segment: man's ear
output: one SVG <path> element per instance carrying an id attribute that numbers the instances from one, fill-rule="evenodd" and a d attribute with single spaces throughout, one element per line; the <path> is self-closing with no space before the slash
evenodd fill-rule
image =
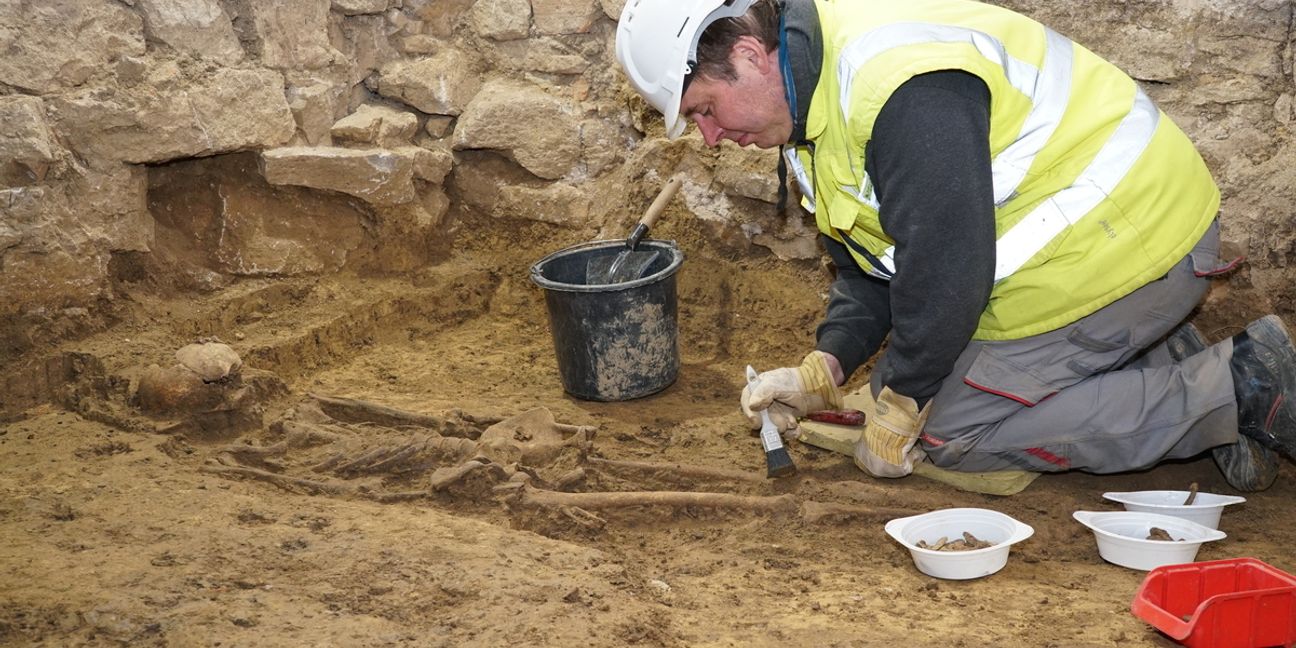
<path id="1" fill-rule="evenodd" d="M 748 35 L 738 37 L 734 44 L 731 53 L 731 62 L 736 66 L 742 63 L 750 64 L 762 74 L 767 74 L 775 63 L 775 52 L 767 51 L 763 43 L 758 38 Z"/>

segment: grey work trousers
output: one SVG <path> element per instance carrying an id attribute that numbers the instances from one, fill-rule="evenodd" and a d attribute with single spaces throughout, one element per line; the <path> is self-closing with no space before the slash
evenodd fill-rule
<path id="1" fill-rule="evenodd" d="M 965 471 L 1018 469 L 1047 473 L 1075 469 L 1099 474 L 1149 468 L 1162 460 L 1191 457 L 1213 447 L 1237 441 L 1237 408 L 1230 369 L 1231 338 L 1175 364 L 1163 348 L 1165 337 L 1185 319 L 1206 293 L 1209 275 L 1218 270 L 1219 230 L 1215 222 L 1192 251 L 1164 277 L 1063 328 L 1027 338 L 1007 341 L 971 341 L 930 403 L 931 412 L 920 440 L 930 459 L 938 466 Z"/>

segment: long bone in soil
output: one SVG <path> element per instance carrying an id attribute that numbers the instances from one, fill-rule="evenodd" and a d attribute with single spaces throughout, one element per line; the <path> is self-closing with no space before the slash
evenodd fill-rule
<path id="1" fill-rule="evenodd" d="M 397 502 L 430 497 L 436 494 L 473 500 L 500 498 L 514 509 L 553 509 L 583 524 L 602 519 L 593 513 L 632 509 L 711 510 L 786 517 L 797 516 L 808 522 L 899 517 L 915 513 L 907 509 L 802 501 L 793 494 L 765 495 L 724 492 L 641 490 L 597 492 L 563 492 L 580 486 L 591 474 L 644 475 L 683 481 L 701 479 L 759 486 L 768 482 L 762 474 L 708 466 L 609 459 L 591 456 L 596 428 L 555 422 L 549 409 L 535 408 L 507 418 L 473 415 L 455 411 L 439 416 L 410 412 L 355 399 L 311 395 L 311 399 L 269 427 L 274 442 L 264 445 L 237 443 L 222 447 L 202 470 L 227 477 L 259 480 L 290 491 Z M 420 485 L 415 489 L 392 489 L 391 481 Z"/>

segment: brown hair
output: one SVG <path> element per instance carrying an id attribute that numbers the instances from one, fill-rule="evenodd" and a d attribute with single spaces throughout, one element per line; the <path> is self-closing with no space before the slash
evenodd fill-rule
<path id="1" fill-rule="evenodd" d="M 706 28 L 697 45 L 697 62 L 692 74 L 718 80 L 735 81 L 738 74 L 729 59 L 732 48 L 741 36 L 753 36 L 763 44 L 769 53 L 779 46 L 779 18 L 782 7 L 782 0 L 755 0 L 742 16 L 717 20 Z"/>

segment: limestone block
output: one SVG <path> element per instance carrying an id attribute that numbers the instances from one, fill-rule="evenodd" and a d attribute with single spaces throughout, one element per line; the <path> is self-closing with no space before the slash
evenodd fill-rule
<path id="1" fill-rule="evenodd" d="M 305 85 L 290 85 L 286 91 L 287 101 L 298 128 L 309 145 L 329 144 L 329 134 L 334 121 L 335 108 L 343 89 L 325 81 L 316 81 Z"/>
<path id="2" fill-rule="evenodd" d="M 534 22 L 539 32 L 547 34 L 567 34 L 587 32 L 597 18 L 601 17 L 603 11 L 597 0 L 531 0 Z"/>
<path id="3" fill-rule="evenodd" d="M 214 253 L 218 269 L 223 273 L 241 276 L 286 276 L 317 273 L 336 269 L 344 263 L 348 252 L 356 246 L 362 234 L 351 221 L 340 223 L 353 228 L 324 230 L 330 219 L 322 218 L 284 222 L 281 214 L 269 214 L 259 205 L 230 200 L 222 216 L 224 228 Z"/>
<path id="4" fill-rule="evenodd" d="M 419 126 L 417 117 L 414 113 L 395 110 L 390 110 L 389 114 L 384 116 L 379 127 L 377 143 L 383 146 L 395 146 L 401 144 L 408 143 L 417 131 Z"/>
<path id="5" fill-rule="evenodd" d="M 372 203 L 389 205 L 408 202 L 414 198 L 413 176 L 414 158 L 408 154 L 380 149 L 348 149 L 333 147 L 285 147 L 266 151 L 261 155 L 264 178 L 271 184 L 301 186 L 344 193 Z"/>
<path id="6" fill-rule="evenodd" d="M 6 221 L 0 220 L 0 258 L 3 258 L 4 252 L 21 244 L 24 239 L 23 234 L 12 224 Z M 10 197 L 6 195 L 15 190 L 6 190 L 0 191 L 0 205 L 5 205 Z"/>
<path id="7" fill-rule="evenodd" d="M 1238 70 L 1244 75 L 1269 75 L 1282 64 L 1272 54 L 1273 43 L 1285 43 L 1290 31 L 1290 2 L 1267 0 L 1241 3 L 1228 0 L 1174 0 L 1167 2 L 1113 2 L 1091 3 L 1084 6 L 1041 0 L 1009 0 L 1004 6 L 1026 14 L 1072 39 L 1141 80 L 1190 82 L 1193 74 L 1225 74 L 1227 70 Z"/>
<path id="8" fill-rule="evenodd" d="M 342 110 L 339 114 L 335 114 L 335 117 L 339 118 L 346 115 L 373 100 L 373 92 L 369 84 L 359 84 L 351 87 L 347 94 L 345 103 Z"/>
<path id="9" fill-rule="evenodd" d="M 146 209 L 147 170 L 132 165 L 110 164 L 102 168 L 78 166 L 65 175 L 57 185 L 22 187 L 0 193 L 0 213 L 5 221 L 38 250 L 62 249 L 71 252 L 95 249 L 143 251 L 152 243 L 152 222 Z"/>
<path id="10" fill-rule="evenodd" d="M 592 177 L 596 177 L 622 164 L 625 159 L 625 153 L 631 146 L 615 123 L 605 119 L 588 119 L 581 122 L 579 128 L 581 147 L 581 156 L 584 161 L 587 173 Z"/>
<path id="11" fill-rule="evenodd" d="M 389 0 L 332 0 L 331 5 L 333 10 L 346 15 L 356 15 L 381 13 L 385 11 L 389 8 Z"/>
<path id="12" fill-rule="evenodd" d="M 466 206 L 482 213 L 580 228 L 587 224 L 596 193 L 565 183 L 553 183 L 541 185 L 509 184 L 509 171 L 497 162 L 487 162 L 455 167 L 455 187 Z"/>
<path id="13" fill-rule="evenodd" d="M 614 21 L 618 20 L 625 4 L 625 0 L 599 0 L 599 3 L 605 15 Z"/>
<path id="14" fill-rule="evenodd" d="M 275 71 L 220 68 L 185 85 L 165 81 L 144 83 L 132 88 L 86 90 L 52 100 L 54 121 L 79 153 L 102 160 L 120 160 L 132 163 L 152 163 L 250 148 L 264 148 L 288 142 L 295 129 L 295 122 L 285 96 L 283 78 Z"/>
<path id="15" fill-rule="evenodd" d="M 725 145 L 719 148 L 719 161 L 715 168 L 715 179 L 726 193 L 773 204 L 777 202 L 778 183 L 776 171 L 779 155 L 776 151 Z M 789 184 L 796 183 L 789 175 Z"/>
<path id="16" fill-rule="evenodd" d="M 1292 94 L 1286 93 L 1278 97 L 1274 105 L 1274 119 L 1281 124 L 1289 124 L 1296 120 L 1296 102 Z"/>
<path id="17" fill-rule="evenodd" d="M 365 238 L 365 205 L 350 196 L 291 186 L 276 187 L 264 182 L 256 154 L 233 154 L 185 161 L 151 169 L 150 209 L 159 229 L 153 256 L 166 258 L 165 266 L 174 268 L 174 277 L 202 286 L 213 283 L 213 271 L 237 276 L 287 276 L 333 271 L 342 267 Z"/>
<path id="18" fill-rule="evenodd" d="M 1239 31 L 1241 27 L 1233 25 L 1226 31 L 1202 34 L 1192 45 L 1192 52 L 1210 62 L 1210 71 L 1215 74 L 1223 75 L 1231 73 L 1241 76 L 1268 78 L 1273 86 L 1280 87 L 1286 80 L 1284 76 L 1284 60 L 1273 55 L 1273 43 L 1282 42 L 1288 38 L 1287 18 L 1275 15 L 1272 24 L 1263 27 L 1247 25 L 1257 30 L 1251 32 Z"/>
<path id="19" fill-rule="evenodd" d="M 780 230 L 773 232 L 750 232 L 752 243 L 768 248 L 779 260 L 806 260 L 819 258 L 820 254 L 817 242 L 817 230 L 805 226 L 797 217 L 788 220 Z"/>
<path id="20" fill-rule="evenodd" d="M 434 190 L 426 193 L 425 198 L 420 202 L 423 206 L 419 224 L 426 227 L 435 228 L 441 224 L 450 207 L 450 200 L 447 194 L 442 190 Z"/>
<path id="21" fill-rule="evenodd" d="M 411 20 L 406 23 L 398 33 L 399 36 L 404 37 L 415 35 L 422 35 L 426 28 L 423 22 Z"/>
<path id="22" fill-rule="evenodd" d="M 481 88 L 481 82 L 468 57 L 457 49 L 446 49 L 433 56 L 409 61 L 392 62 L 382 67 L 378 84 L 379 95 L 401 101 L 426 113 L 437 115 L 459 115 Z"/>
<path id="23" fill-rule="evenodd" d="M 556 183 L 544 187 L 516 186 L 506 186 L 501 188 L 496 208 L 498 214 L 518 218 L 562 225 L 580 226 L 586 224 L 590 218 L 592 198 L 589 193 L 567 184 Z"/>
<path id="24" fill-rule="evenodd" d="M 1162 22 L 1147 23 L 1110 19 L 1110 27 L 1091 34 L 1081 34 L 1066 32 L 1063 26 L 1055 24 L 1049 25 L 1077 39 L 1083 45 L 1115 64 L 1132 77 L 1146 81 L 1173 81 L 1186 73 L 1191 65 L 1192 49 L 1185 34 L 1172 28 L 1170 24 Z M 1129 48 L 1128 43 L 1138 43 L 1138 48 Z M 1158 26 L 1152 29 L 1149 24 Z"/>
<path id="25" fill-rule="evenodd" d="M 349 70 L 348 81 L 353 84 L 358 84 L 370 77 L 387 62 L 401 58 L 399 53 L 392 45 L 388 37 L 388 22 L 380 15 L 361 15 L 348 18 L 334 25 L 332 42 L 334 47 L 339 51 Z"/>
<path id="26" fill-rule="evenodd" d="M 440 40 L 434 37 L 422 34 L 414 34 L 403 37 L 400 41 L 400 49 L 402 53 L 411 56 L 421 56 L 433 54 L 440 50 L 443 46 Z"/>
<path id="27" fill-rule="evenodd" d="M 231 0 L 238 3 L 242 14 L 250 17 L 256 51 L 264 66 L 280 69 L 292 68 L 319 69 L 342 56 L 330 45 L 328 25 L 331 0 L 278 0 L 271 2 L 256 0 Z"/>
<path id="28" fill-rule="evenodd" d="M 1272 101 L 1275 94 L 1271 80 L 1255 76 L 1230 76 L 1222 78 L 1205 80 L 1194 88 L 1190 100 L 1194 105 L 1208 105 L 1214 103 L 1226 104 L 1231 102 L 1254 101 Z"/>
<path id="29" fill-rule="evenodd" d="M 129 56 L 122 56 L 115 61 L 114 68 L 114 73 L 119 83 L 124 86 L 132 86 L 138 84 L 146 78 L 148 70 L 148 63 L 143 59 L 139 57 Z"/>
<path id="30" fill-rule="evenodd" d="M 686 182 L 679 191 L 677 199 L 683 201 L 689 213 L 700 221 L 713 223 L 730 225 L 734 222 L 742 222 L 741 211 L 735 205 L 735 200 L 742 200 L 723 193 L 717 193 L 711 188 L 705 185 Z"/>
<path id="31" fill-rule="evenodd" d="M 453 154 L 448 150 L 443 148 L 431 149 L 420 147 L 403 147 L 396 150 L 402 154 L 408 155 L 414 159 L 414 175 L 421 180 L 435 184 L 441 184 L 454 165 Z"/>
<path id="32" fill-rule="evenodd" d="M 59 179 L 64 181 L 55 185 L 22 187 L 0 191 L 0 309 L 0 318 L 67 305 L 84 305 L 107 295 L 108 283 L 107 262 L 115 250 L 147 250 L 153 241 L 152 221 L 145 207 L 147 170 L 118 163 L 102 169 L 79 166 Z"/>
<path id="33" fill-rule="evenodd" d="M 535 175 L 547 179 L 560 178 L 572 170 L 580 156 L 578 108 L 572 103 L 549 95 L 537 86 L 500 79 L 488 83 L 477 95 L 460 118 L 455 130 L 454 149 L 492 149 L 508 151 L 519 164 Z"/>
<path id="34" fill-rule="evenodd" d="M 381 116 L 368 105 L 362 105 L 353 113 L 335 122 L 329 131 L 330 137 L 338 143 L 351 143 L 376 144 L 378 137 L 378 130 L 382 121 Z"/>
<path id="35" fill-rule="evenodd" d="M 383 17 L 391 34 L 399 33 L 414 25 L 421 25 L 421 21 L 411 20 L 409 16 L 399 9 L 392 9 L 383 13 Z M 418 33 L 417 27 L 406 33 Z"/>
<path id="36" fill-rule="evenodd" d="M 460 31 L 468 13 L 475 0 L 403 0 L 403 10 L 413 18 L 423 23 L 425 32 L 440 38 L 450 38 Z"/>
<path id="37" fill-rule="evenodd" d="M 16 315 L 63 303 L 87 304 L 107 295 L 108 279 L 107 265 L 110 255 L 104 250 L 91 249 L 74 251 L 19 246 L 3 253 L 3 281 L 0 281 L 0 315 Z"/>
<path id="38" fill-rule="evenodd" d="M 0 4 L 0 82 L 30 92 L 50 93 L 79 84 L 120 56 L 141 55 L 145 52 L 144 30 L 140 16 L 118 2 L 111 0 L 42 0 L 38 2 L 3 0 Z"/>
<path id="39" fill-rule="evenodd" d="M 433 115 L 428 118 L 425 125 L 425 131 L 432 137 L 438 139 L 444 138 L 450 131 L 454 121 L 454 117 Z"/>
<path id="40" fill-rule="evenodd" d="M 479 35 L 499 41 L 507 41 L 525 38 L 529 33 L 531 18 L 531 2 L 527 0 L 477 0 L 473 6 L 471 15 L 474 26 Z"/>
<path id="41" fill-rule="evenodd" d="M 6 217 L 1 220 L 14 231 L 10 238 L 20 240 L 34 233 L 37 224 L 43 216 L 43 207 L 53 202 L 56 198 L 50 188 L 42 186 L 18 187 L 0 190 L 0 208 Z"/>
<path id="42" fill-rule="evenodd" d="M 0 96 L 0 180 L 4 185 L 27 184 L 42 181 L 58 148 L 45 120 L 43 101 L 37 97 L 17 95 L 13 96 Z"/>
<path id="43" fill-rule="evenodd" d="M 361 106 L 353 113 L 336 122 L 330 130 L 331 137 L 336 141 L 376 145 L 385 147 L 392 146 L 407 145 L 418 129 L 418 119 L 415 114 L 383 106 L 367 104 Z"/>
<path id="44" fill-rule="evenodd" d="M 777 176 L 772 169 L 747 169 L 716 165 L 716 180 L 724 189 L 727 193 L 772 204 L 777 202 L 778 185 Z M 777 164 L 777 160 L 773 160 L 772 164 Z"/>
<path id="45" fill-rule="evenodd" d="M 512 162 L 492 154 L 469 153 L 462 156 L 463 160 L 455 167 L 454 184 L 457 193 L 465 206 L 470 210 L 486 214 L 494 214 L 502 183 L 507 181 L 505 171 L 515 166 Z"/>
<path id="46" fill-rule="evenodd" d="M 0 212 L 7 227 L 0 245 L 0 318 L 44 309 L 62 304 L 86 304 L 106 294 L 108 284 L 107 263 L 110 255 L 106 245 L 92 239 L 103 224 L 100 216 L 71 208 L 63 191 L 42 187 L 22 187 L 0 192 Z"/>
<path id="47" fill-rule="evenodd" d="M 232 64 L 239 62 L 244 55 L 230 18 L 217 0 L 138 0 L 138 6 L 143 16 L 145 31 L 151 39 L 165 43 L 178 51 L 187 52 L 223 63 Z"/>
<path id="48" fill-rule="evenodd" d="M 543 37 L 502 43 L 497 48 L 500 66 L 510 68 L 554 74 L 582 74 L 590 65 L 590 61 L 570 47 L 551 38 Z"/>
<path id="49" fill-rule="evenodd" d="M 56 207 L 51 206 L 52 226 L 59 229 L 62 237 L 72 236 L 83 237 L 75 243 L 75 248 L 102 247 L 112 251 L 148 251 L 154 241 L 154 223 L 147 209 L 148 170 L 140 166 L 116 163 L 95 167 L 79 167 L 63 188 L 62 202 Z"/>

